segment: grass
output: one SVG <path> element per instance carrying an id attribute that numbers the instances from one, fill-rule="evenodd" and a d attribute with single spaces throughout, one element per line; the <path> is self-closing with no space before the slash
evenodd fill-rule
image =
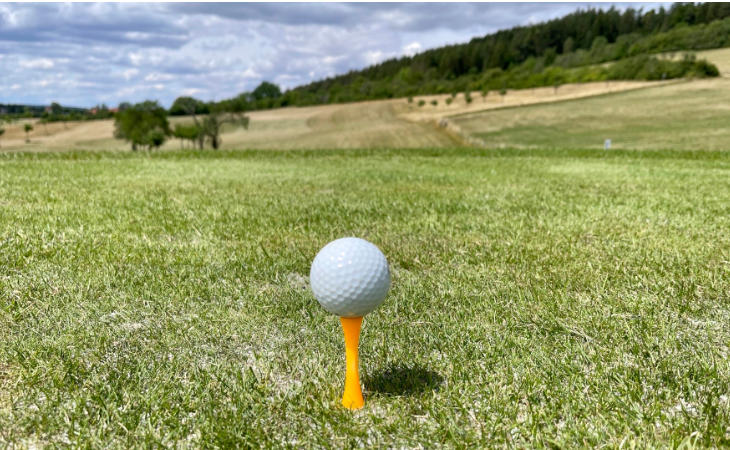
<path id="1" fill-rule="evenodd" d="M 434 150 L 373 150 L 130 154 L 117 153 L 2 154 L 0 162 L 0 444 L 131 447 L 168 446 L 351 447 L 627 446 L 730 445 L 730 302 L 730 154 L 723 152 L 645 152 Z M 306 287 L 309 266 L 318 249 L 333 239 L 351 234 L 376 242 L 392 263 L 393 287 L 383 307 L 365 319 L 360 349 L 366 408 L 352 414 L 338 406 L 345 368 L 340 324 L 317 304 Z"/>
<path id="2" fill-rule="evenodd" d="M 628 149 L 660 149 L 727 150 L 730 139 L 730 128 L 726 126 L 730 118 L 730 108 L 726 107 L 730 99 L 730 80 L 724 78 L 710 80 L 694 81 L 576 100 L 498 110 L 457 117 L 453 120 L 465 132 L 481 139 L 489 147 L 555 148 L 594 149 L 602 148 L 604 139 L 611 139 L 613 148 Z"/>

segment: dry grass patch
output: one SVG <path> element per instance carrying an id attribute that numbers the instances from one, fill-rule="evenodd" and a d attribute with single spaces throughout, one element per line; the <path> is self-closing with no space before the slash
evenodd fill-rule
<path id="1" fill-rule="evenodd" d="M 604 96 L 490 111 L 460 116 L 452 119 L 465 133 L 478 138 L 488 147 L 561 148 L 603 148 L 604 139 L 611 139 L 613 149 L 662 149 L 721 150 L 729 148 L 730 136 L 730 81 L 724 78 L 671 83 L 667 85 Z"/>

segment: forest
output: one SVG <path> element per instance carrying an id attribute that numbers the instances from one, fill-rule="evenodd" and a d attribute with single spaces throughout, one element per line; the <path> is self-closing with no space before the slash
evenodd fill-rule
<path id="1" fill-rule="evenodd" d="M 472 40 L 468 43 L 437 48 L 414 55 L 393 59 L 359 70 L 318 81 L 283 92 L 270 91 L 264 96 L 243 93 L 223 103 L 250 110 L 284 106 L 327 104 L 430 94 L 527 88 L 542 86 L 558 86 L 565 83 L 610 80 L 651 80 L 676 78 L 718 76 L 717 68 L 704 61 L 674 53 L 730 46 L 730 3 L 675 3 L 668 9 L 643 11 L 631 8 L 621 12 L 613 8 L 607 10 L 593 9 L 583 10 L 540 24 L 512 28 Z M 618 62 L 609 66 L 603 65 L 610 62 Z"/>

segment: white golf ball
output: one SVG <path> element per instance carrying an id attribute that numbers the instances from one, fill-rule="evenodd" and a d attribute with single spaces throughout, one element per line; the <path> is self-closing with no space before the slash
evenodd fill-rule
<path id="1" fill-rule="evenodd" d="M 348 237 L 332 241 L 319 251 L 313 262 L 310 273 L 310 283 L 314 295 L 325 310 L 341 317 L 361 317 L 373 311 L 383 302 L 390 287 L 390 274 L 387 260 L 383 254 L 374 244 L 360 238 Z"/>

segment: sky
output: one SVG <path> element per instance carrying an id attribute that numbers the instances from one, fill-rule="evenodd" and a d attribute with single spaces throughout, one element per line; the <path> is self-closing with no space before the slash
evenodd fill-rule
<path id="1" fill-rule="evenodd" d="M 0 3 L 0 103 L 47 105 L 53 101 L 69 106 L 90 107 L 103 102 L 112 107 L 123 101 L 136 102 L 151 98 L 168 107 L 177 96 L 188 95 L 204 100 L 221 100 L 255 88 L 262 80 L 273 82 L 285 89 L 364 67 L 394 57 L 414 54 L 427 49 L 466 41 L 502 29 L 550 20 L 582 8 L 593 7 L 626 9 L 627 3 L 297 3 L 65 3 Z M 670 3 L 638 3 L 630 6 L 647 10 Z"/>

